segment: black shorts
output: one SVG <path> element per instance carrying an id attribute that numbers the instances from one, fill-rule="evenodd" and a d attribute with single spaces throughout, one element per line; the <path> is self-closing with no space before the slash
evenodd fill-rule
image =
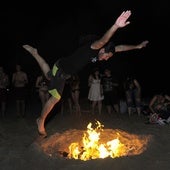
<path id="1" fill-rule="evenodd" d="M 7 100 L 7 96 L 8 94 L 6 89 L 4 89 L 0 88 L 0 102 L 6 102 Z"/>
<path id="2" fill-rule="evenodd" d="M 14 87 L 14 91 L 15 99 L 18 100 L 25 100 L 27 96 L 27 88 L 25 87 Z"/>
<path id="3" fill-rule="evenodd" d="M 109 105 L 113 106 L 114 104 L 118 104 L 119 100 L 118 96 L 115 94 L 114 96 L 113 92 L 105 92 L 104 95 L 104 103 L 105 105 Z"/>
<path id="4" fill-rule="evenodd" d="M 57 61 L 53 66 L 52 70 L 50 70 L 47 74 L 50 80 L 49 86 L 48 90 L 50 94 L 54 97 L 58 99 L 60 99 L 63 92 L 63 91 L 65 84 L 66 79 L 67 79 L 71 76 L 69 75 L 64 73 L 64 71 L 58 66 Z"/>

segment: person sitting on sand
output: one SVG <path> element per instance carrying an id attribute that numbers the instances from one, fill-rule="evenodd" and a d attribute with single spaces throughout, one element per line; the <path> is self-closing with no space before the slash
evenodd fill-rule
<path id="1" fill-rule="evenodd" d="M 170 123 L 170 96 L 166 94 L 165 95 L 163 94 L 157 94 L 159 95 L 154 95 L 149 104 L 149 108 L 151 112 L 149 118 L 149 122 L 152 123 L 157 123 L 163 125 L 167 123 Z"/>

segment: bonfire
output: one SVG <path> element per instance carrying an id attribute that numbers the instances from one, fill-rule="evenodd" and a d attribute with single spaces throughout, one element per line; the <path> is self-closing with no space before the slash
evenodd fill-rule
<path id="1" fill-rule="evenodd" d="M 45 140 L 44 141 L 41 145 L 41 146 L 45 153 L 46 153 L 50 156 L 54 156 L 63 155 L 61 156 L 66 157 L 69 159 L 77 159 L 85 161 L 95 159 L 103 159 L 108 157 L 112 158 L 128 156 L 134 155 L 138 155 L 145 151 L 147 147 L 148 141 L 150 140 L 151 136 L 145 135 L 140 135 L 130 134 L 122 130 L 116 129 L 115 130 L 109 129 L 105 129 L 104 131 L 104 125 L 103 125 L 98 121 L 96 121 L 95 125 L 97 126 L 93 127 L 91 121 L 87 126 L 87 130 L 85 131 L 75 129 L 71 130 L 69 130 L 61 134 L 57 133 L 54 135 Z"/>

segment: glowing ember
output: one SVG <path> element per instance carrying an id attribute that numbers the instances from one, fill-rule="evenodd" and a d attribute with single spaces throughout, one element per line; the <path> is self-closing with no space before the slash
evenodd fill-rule
<path id="1" fill-rule="evenodd" d="M 117 138 L 104 142 L 106 143 L 103 143 L 100 137 L 101 137 L 101 132 L 103 132 L 103 129 L 104 125 L 101 125 L 101 124 L 98 120 L 96 124 L 97 126 L 94 130 L 92 127 L 92 123 L 89 123 L 87 127 L 87 131 L 84 134 L 81 142 L 80 143 L 76 142 L 71 143 L 69 147 L 69 152 L 68 156 L 71 160 L 71 158 L 78 159 L 86 161 L 87 160 L 93 159 L 110 157 L 113 158 L 122 156 L 126 156 L 132 153 L 132 150 L 135 150 L 135 147 L 130 145 L 128 145 L 128 142 L 124 143 L 120 139 L 121 137 L 119 133 L 116 133 Z M 139 139 L 136 136 L 135 141 L 136 139 L 135 145 L 138 145 L 138 147 L 142 146 L 147 141 L 143 141 Z M 135 154 L 140 154 L 141 152 L 141 150 L 137 150 L 136 149 Z M 131 142 L 130 140 L 129 143 Z"/>

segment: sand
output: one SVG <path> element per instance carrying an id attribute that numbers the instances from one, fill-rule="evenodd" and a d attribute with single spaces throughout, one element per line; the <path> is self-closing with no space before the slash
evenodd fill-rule
<path id="1" fill-rule="evenodd" d="M 127 114 L 109 115 L 103 109 L 102 115 L 92 115 L 89 110 L 88 101 L 84 100 L 81 103 L 83 112 L 81 117 L 69 114 L 67 109 L 65 109 L 63 114 L 60 113 L 58 108 L 53 110 L 46 124 L 46 128 L 48 135 L 45 139 L 40 139 L 37 133 L 36 119 L 39 115 L 39 112 L 41 107 L 39 101 L 36 99 L 32 99 L 27 104 L 26 118 L 17 118 L 15 114 L 15 104 L 11 102 L 8 107 L 8 112 L 4 118 L 0 117 L 0 169 L 3 170 L 88 170 L 153 170 L 170 170 L 170 125 L 166 125 L 162 126 L 158 125 L 145 124 L 146 118 L 144 115 L 138 116 L 134 114 L 129 118 Z M 62 138 L 62 141 L 68 144 L 67 136 L 68 132 L 79 131 L 86 130 L 88 122 L 95 122 L 96 119 L 104 125 L 104 129 L 111 130 L 119 130 L 129 134 L 140 136 L 149 136 L 151 137 L 147 144 L 146 148 L 140 155 L 130 155 L 122 157 L 113 158 L 97 159 L 85 161 L 72 159 L 68 159 L 67 157 L 57 156 L 50 156 L 44 152 L 42 146 L 50 147 L 49 142 L 51 138 L 55 139 L 57 143 L 57 134 L 59 135 L 58 140 Z"/>

